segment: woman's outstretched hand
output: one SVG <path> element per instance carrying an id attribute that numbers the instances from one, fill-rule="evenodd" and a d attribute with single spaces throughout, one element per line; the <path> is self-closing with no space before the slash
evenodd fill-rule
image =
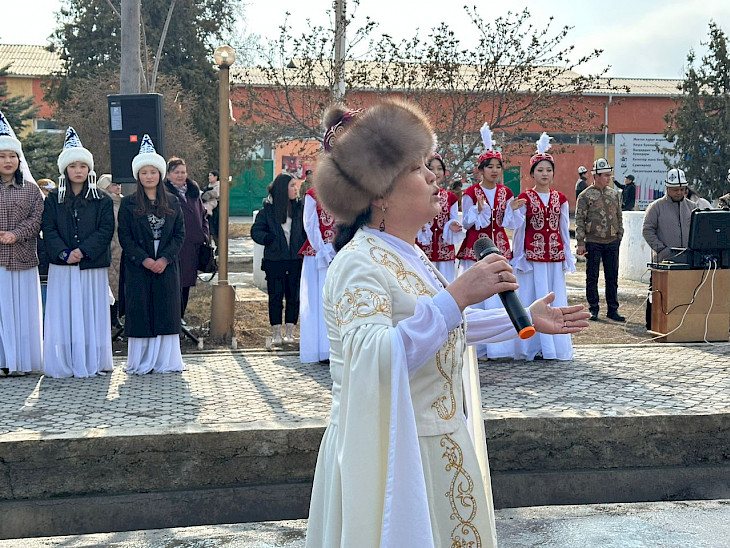
<path id="1" fill-rule="evenodd" d="M 555 300 L 555 294 L 551 292 L 544 297 L 535 301 L 529 308 L 534 327 L 539 332 L 547 334 L 561 334 L 576 333 L 589 326 L 588 319 L 591 313 L 584 311 L 584 305 L 567 306 L 555 308 L 549 305 Z"/>

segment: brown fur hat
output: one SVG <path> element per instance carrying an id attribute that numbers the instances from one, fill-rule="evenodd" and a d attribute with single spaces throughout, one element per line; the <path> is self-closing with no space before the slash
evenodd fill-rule
<path id="1" fill-rule="evenodd" d="M 386 100 L 371 107 L 354 117 L 333 140 L 330 152 L 323 153 L 318 162 L 313 178 L 317 196 L 324 206 L 337 220 L 346 224 L 352 224 L 358 215 L 367 210 L 373 200 L 387 195 L 396 179 L 415 162 L 424 161 L 435 150 L 436 140 L 429 122 L 419 107 L 414 104 L 397 100 Z M 348 110 L 343 105 L 335 105 L 328 110 L 324 118 L 324 123 L 327 128 L 334 126 Z"/>

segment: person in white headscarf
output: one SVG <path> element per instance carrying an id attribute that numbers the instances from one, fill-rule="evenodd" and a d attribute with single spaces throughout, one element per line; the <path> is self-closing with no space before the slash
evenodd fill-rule
<path id="1" fill-rule="evenodd" d="M 50 262 L 49 266 L 44 335 L 44 374 L 49 377 L 87 377 L 104 374 L 113 370 L 110 315 L 110 299 L 107 270 L 110 264 L 110 244 L 115 226 L 112 201 L 110 196 L 97 190 L 93 156 L 82 144 L 74 129 L 68 127 L 63 150 L 57 159 L 60 174 L 58 189 L 50 192 L 44 203 L 43 222 L 43 239 Z"/>
<path id="2" fill-rule="evenodd" d="M 40 286 L 38 269 L 37 242 L 43 209 L 43 200 L 40 190 L 33 181 L 25 162 L 20 141 L 16 137 L 4 115 L 0 111 L 0 212 L 0 313 L 0 376 L 22 376 L 29 372 L 41 370 L 42 363 L 41 323 L 42 319 Z"/>

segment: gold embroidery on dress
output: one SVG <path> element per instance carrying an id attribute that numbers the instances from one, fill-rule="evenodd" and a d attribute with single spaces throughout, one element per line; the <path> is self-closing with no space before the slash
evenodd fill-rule
<path id="1" fill-rule="evenodd" d="M 433 294 L 428 288 L 427 284 L 415 272 L 408 270 L 399 257 L 395 254 L 381 247 L 377 246 L 374 238 L 368 237 L 366 241 L 371 245 L 370 252 L 371 257 L 376 263 L 386 267 L 395 277 L 399 285 L 406 293 L 420 295 L 428 295 L 432 296 Z"/>
<path id="2" fill-rule="evenodd" d="M 442 347 L 436 354 L 436 365 L 438 370 L 445 380 L 443 387 L 448 393 L 450 408 L 446 407 L 445 403 L 447 399 L 447 395 L 442 395 L 430 406 L 436 410 L 441 419 L 448 420 L 454 417 L 457 407 L 453 388 L 454 376 L 459 365 L 459 360 L 457 360 L 456 341 L 458 330 L 454 330 L 448 334 L 447 340 Z"/>
<path id="3" fill-rule="evenodd" d="M 458 520 L 459 524 L 451 531 L 452 548 L 480 548 L 482 544 L 481 537 L 473 522 L 477 512 L 477 501 L 474 495 L 474 482 L 463 466 L 463 452 L 458 443 L 448 435 L 444 435 L 441 439 L 440 445 L 446 449 L 442 456 L 448 460 L 445 470 L 454 474 L 450 482 L 449 490 L 445 494 L 452 509 L 451 519 Z"/>
<path id="4" fill-rule="evenodd" d="M 377 314 L 382 314 L 390 319 L 392 315 L 391 301 L 385 296 L 380 295 L 370 289 L 358 288 L 353 291 L 346 290 L 335 306 L 335 314 L 336 320 L 339 326 L 345 325 L 350 323 L 356 318 L 361 318 L 373 316 Z"/>

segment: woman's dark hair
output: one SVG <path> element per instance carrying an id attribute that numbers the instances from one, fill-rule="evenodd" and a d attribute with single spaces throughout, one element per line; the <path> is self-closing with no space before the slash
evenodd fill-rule
<path id="1" fill-rule="evenodd" d="M 446 173 L 446 167 L 444 162 L 442 158 L 434 157 L 428 162 L 427 167 L 430 169 L 431 164 L 435 161 L 437 161 L 441 164 L 443 173 Z"/>
<path id="2" fill-rule="evenodd" d="M 168 159 L 167 168 L 167 172 L 168 174 L 173 170 L 179 166 L 182 165 L 186 165 L 186 163 L 184 159 L 177 157 L 172 157 Z"/>
<path id="3" fill-rule="evenodd" d="M 337 223 L 335 227 L 336 232 L 334 237 L 333 246 L 336 252 L 338 252 L 350 241 L 351 241 L 358 229 L 370 222 L 371 218 L 371 208 L 368 209 L 360 213 L 352 224 L 348 225 L 343 223 Z"/>
<path id="4" fill-rule="evenodd" d="M 282 173 L 275 178 L 268 188 L 268 192 L 272 199 L 274 210 L 274 217 L 279 223 L 284 224 L 288 216 L 291 216 L 291 204 L 288 195 L 288 186 L 293 177 L 286 173 Z"/>
<path id="5" fill-rule="evenodd" d="M 483 160 L 483 161 L 478 164 L 478 170 L 481 170 L 488 166 L 489 166 L 492 161 L 497 161 L 501 167 L 503 167 L 503 163 L 502 162 L 499 158 L 494 157 Z"/>
<path id="6" fill-rule="evenodd" d="M 702 198 L 698 193 L 691 188 L 693 187 L 687 187 L 687 197 L 691 199 L 693 196 L 697 196 L 698 198 Z"/>
<path id="7" fill-rule="evenodd" d="M 146 216 L 151 213 L 160 219 L 166 215 L 174 213 L 174 210 L 170 207 L 169 202 L 168 193 L 160 172 L 160 178 L 157 185 L 157 193 L 155 203 L 151 202 L 145 193 L 144 188 L 138 177 L 136 183 L 136 199 L 137 205 L 134 211 L 135 215 L 140 216 Z"/>
<path id="8" fill-rule="evenodd" d="M 209 173 L 209 175 L 213 175 L 216 179 L 219 179 L 219 172 L 216 170 L 211 170 Z"/>
<path id="9" fill-rule="evenodd" d="M 87 206 L 88 200 L 86 197 L 88 189 L 88 175 L 87 175 L 80 193 L 76 195 L 82 206 Z M 70 180 L 67 168 L 63 170 L 66 181 L 66 187 L 67 189 L 65 198 L 69 197 L 73 198 L 72 192 L 70 188 Z M 74 199 L 68 200 L 64 199 L 63 202 L 68 209 L 72 207 L 71 203 L 75 201 Z"/>

